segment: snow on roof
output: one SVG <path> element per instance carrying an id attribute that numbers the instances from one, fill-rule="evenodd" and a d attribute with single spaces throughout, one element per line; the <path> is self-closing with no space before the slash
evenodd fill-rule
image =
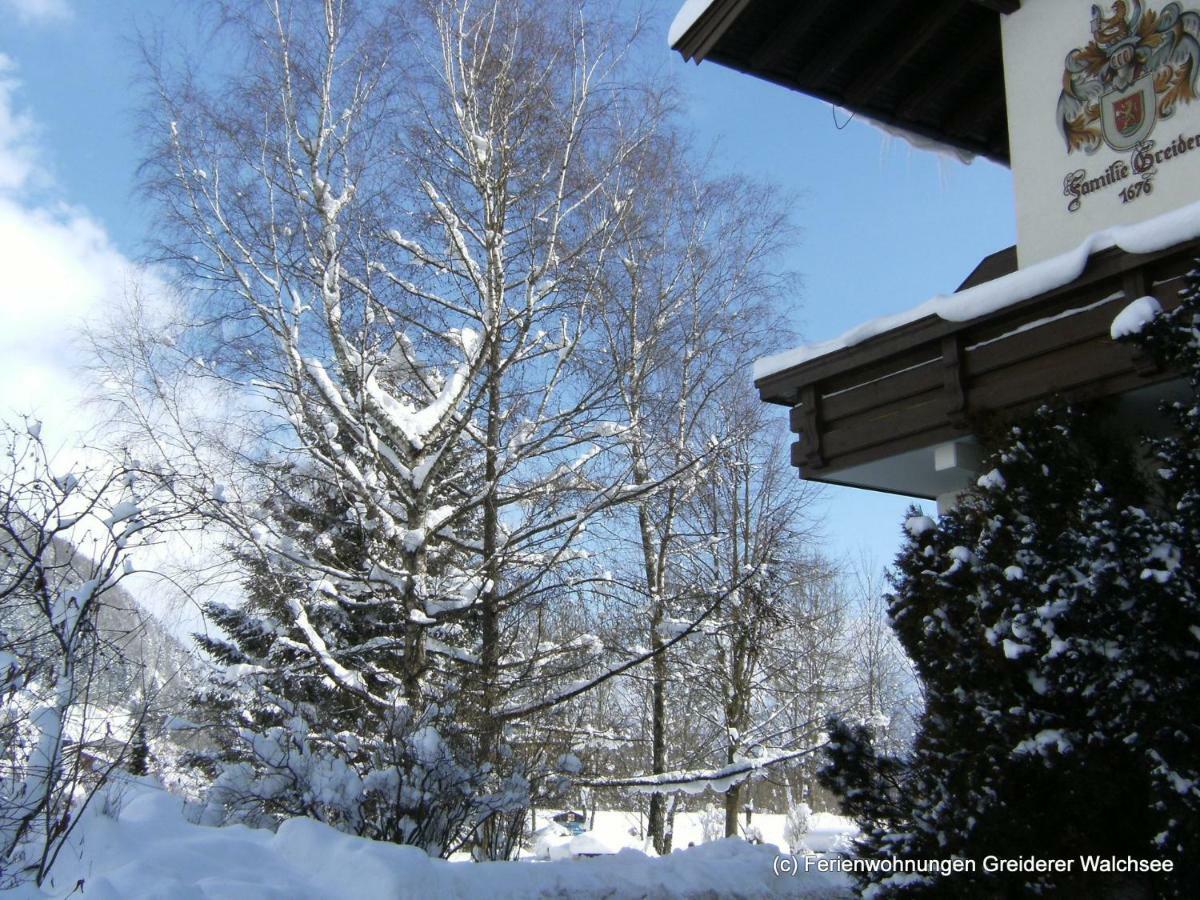
<path id="1" fill-rule="evenodd" d="M 932 315 L 954 322 L 962 322 L 977 318 L 1066 285 L 1080 277 L 1091 255 L 1114 246 L 1133 254 L 1151 253 L 1200 237 L 1200 203 L 1194 203 L 1133 225 L 1115 226 L 1093 233 L 1073 250 L 951 295 L 938 295 L 906 311 L 874 319 L 853 328 L 834 339 L 805 345 L 757 360 L 753 366 L 753 379 L 758 380 L 820 357 L 851 347 L 878 335 Z"/>
<path id="2" fill-rule="evenodd" d="M 681 40 L 686 33 L 716 0 L 686 0 L 677 13 L 670 27 L 668 41 L 668 45 L 672 47 Z"/>

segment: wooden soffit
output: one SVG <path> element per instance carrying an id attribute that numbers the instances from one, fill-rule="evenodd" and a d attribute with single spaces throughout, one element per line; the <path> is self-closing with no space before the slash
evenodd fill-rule
<path id="1" fill-rule="evenodd" d="M 673 46 L 686 60 L 709 61 L 773 82 L 831 103 L 884 124 L 1006 165 L 1010 164 L 999 17 L 1019 10 L 1021 0 L 713 0 Z"/>

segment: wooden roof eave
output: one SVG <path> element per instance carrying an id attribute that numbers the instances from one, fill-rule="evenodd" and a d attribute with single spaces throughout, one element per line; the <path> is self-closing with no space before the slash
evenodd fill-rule
<path id="1" fill-rule="evenodd" d="M 713 0 L 674 45 L 687 61 L 702 61 L 710 49 L 720 38 L 736 18 L 749 4 L 752 0 Z M 944 6 L 948 8 L 965 3 L 971 3 L 1002 15 L 1012 14 L 1020 9 L 1021 0 L 949 0 Z"/>
<path id="2" fill-rule="evenodd" d="M 1004 164 L 1009 165 L 1003 90 L 1002 60 L 998 52 L 987 60 L 988 72 L 971 80 L 998 96 L 982 99 L 991 114 L 986 122 L 974 121 L 960 109 L 942 110 L 924 103 L 914 110 L 910 96 L 904 109 L 894 108 L 895 99 L 879 91 L 918 56 L 923 48 L 965 19 L 980 28 L 980 15 L 964 16 L 964 10 L 973 7 L 998 15 L 1016 12 L 1020 0 L 945 0 L 919 9 L 921 21 L 895 21 L 897 16 L 913 11 L 895 1 L 879 0 L 866 4 L 838 36 L 828 35 L 816 60 L 809 56 L 798 72 L 781 71 L 780 61 L 793 53 L 803 39 L 820 30 L 821 18 L 836 6 L 835 0 L 813 0 L 797 5 L 764 42 L 747 54 L 745 46 L 730 53 L 729 41 L 721 42 L 740 18 L 761 9 L 747 0 L 714 0 L 673 45 L 687 61 L 709 59 L 724 66 L 809 95 L 898 130 Z M 858 60 L 873 35 L 890 31 L 904 34 L 904 39 L 873 59 L 864 72 L 847 85 L 832 84 L 822 75 L 852 58 Z M 935 98 L 957 70 L 952 65 L 947 71 L 929 70 L 923 76 L 923 90 Z M 977 40 L 964 40 L 955 43 L 974 54 Z M 995 36 L 982 43 L 998 47 L 998 21 Z"/>
<path id="3" fill-rule="evenodd" d="M 1138 346 L 1114 341 L 1109 334 L 1111 322 L 1130 301 L 1151 294 L 1168 310 L 1178 304 L 1178 294 L 1200 248 L 1200 238 L 1193 237 L 1151 253 L 1133 254 L 1114 247 L 1092 254 L 1079 277 L 1066 284 L 969 319 L 953 321 L 929 314 L 855 344 L 758 378 L 755 383 L 763 400 L 790 407 L 791 430 L 799 436 L 790 453 L 803 478 L 918 496 L 934 496 L 963 487 L 945 480 L 956 471 L 934 468 L 932 447 L 970 438 L 977 415 L 1017 415 L 1056 395 L 1082 400 L 1110 397 L 1139 404 L 1164 397 L 1179 381 L 1179 373 L 1163 369 Z M 976 286 L 977 276 L 1005 267 L 1009 253 L 1002 251 L 983 261 L 966 283 Z"/>
<path id="4" fill-rule="evenodd" d="M 1180 254 L 1180 247 L 1176 246 L 1148 254 L 1131 254 L 1114 247 L 1098 252 L 1091 257 L 1080 277 L 1065 285 L 972 319 L 954 321 L 932 314 L 881 333 L 853 345 L 836 350 L 780 371 L 756 379 L 755 384 L 763 401 L 788 407 L 795 404 L 805 386 L 884 362 L 916 346 L 938 342 L 943 338 L 990 322 L 1023 318 L 1031 311 L 1063 296 L 1082 292 L 1094 284 L 1132 273 L 1159 260 Z"/>
<path id="5" fill-rule="evenodd" d="M 693 61 L 698 64 L 703 61 L 716 43 L 751 0 L 714 0 L 673 46 L 683 57 L 685 61 Z"/>

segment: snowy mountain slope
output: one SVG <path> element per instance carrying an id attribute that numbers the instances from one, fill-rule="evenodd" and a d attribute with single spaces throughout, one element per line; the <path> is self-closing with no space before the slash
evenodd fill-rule
<path id="1" fill-rule="evenodd" d="M 92 665 L 87 706 L 88 731 L 107 734 L 110 739 L 123 743 L 130 735 L 131 724 L 144 704 L 148 709 L 147 726 L 159 725 L 171 712 L 181 708 L 198 678 L 193 658 L 189 651 L 131 596 L 119 583 L 105 590 L 99 602 L 97 659 Z M 19 591 L 9 596 L 0 611 L 0 628 L 13 637 L 24 634 L 32 643 L 34 657 L 57 658 L 53 635 L 46 631 L 32 599 Z M 87 581 L 94 575 L 93 564 L 82 549 L 62 539 L 53 541 L 47 566 L 64 590 Z"/>

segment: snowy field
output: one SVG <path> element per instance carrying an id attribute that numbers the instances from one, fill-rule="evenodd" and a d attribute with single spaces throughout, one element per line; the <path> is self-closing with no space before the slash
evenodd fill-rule
<path id="1" fill-rule="evenodd" d="M 99 805 L 91 808 L 41 893 L 31 886 L 0 894 L 6 900 L 65 896 L 83 882 L 75 894 L 89 900 L 136 900 L 140 898 L 268 900 L 339 900 L 459 898 L 669 898 L 850 897 L 848 882 L 840 876 L 815 873 L 778 877 L 772 871 L 777 849 L 769 844 L 758 846 L 736 839 L 700 844 L 702 829 L 698 813 L 677 817 L 676 840 L 685 849 L 689 840 L 698 845 L 658 859 L 646 855 L 629 829 L 638 819 L 619 812 L 598 812 L 595 831 L 546 843 L 557 848 L 555 862 L 524 861 L 480 864 L 432 860 L 418 849 L 354 838 L 311 820 L 295 819 L 285 822 L 276 833 L 239 826 L 215 828 L 192 825 L 183 820 L 181 801 L 165 792 L 138 785 L 127 790 L 116 818 Z M 817 815 L 812 836 L 814 843 L 830 846 L 843 839 L 849 823 L 837 817 Z M 767 840 L 782 840 L 783 816 L 760 815 L 753 819 Z M 617 851 L 603 855 L 572 858 L 564 845 L 573 842 L 583 852 Z"/>
<path id="2" fill-rule="evenodd" d="M 645 829 L 645 821 L 635 813 L 601 810 L 596 813 L 594 828 L 583 834 L 572 837 L 551 821 L 555 811 L 538 812 L 538 831 L 532 853 L 538 857 L 555 859 L 592 852 L 615 853 L 624 848 L 646 851 L 649 847 L 636 835 Z M 810 819 L 809 830 L 801 847 L 794 848 L 799 852 L 827 853 L 847 849 L 855 828 L 850 820 L 829 813 L 814 813 Z M 761 814 L 755 813 L 748 828 L 743 815 L 738 818 L 741 835 L 779 848 L 790 849 L 785 837 L 785 816 L 781 814 Z M 705 842 L 704 812 L 685 812 L 676 814 L 674 828 L 674 848 L 685 849 L 691 844 L 699 845 Z M 723 829 L 723 808 L 715 811 L 719 829 Z"/>

